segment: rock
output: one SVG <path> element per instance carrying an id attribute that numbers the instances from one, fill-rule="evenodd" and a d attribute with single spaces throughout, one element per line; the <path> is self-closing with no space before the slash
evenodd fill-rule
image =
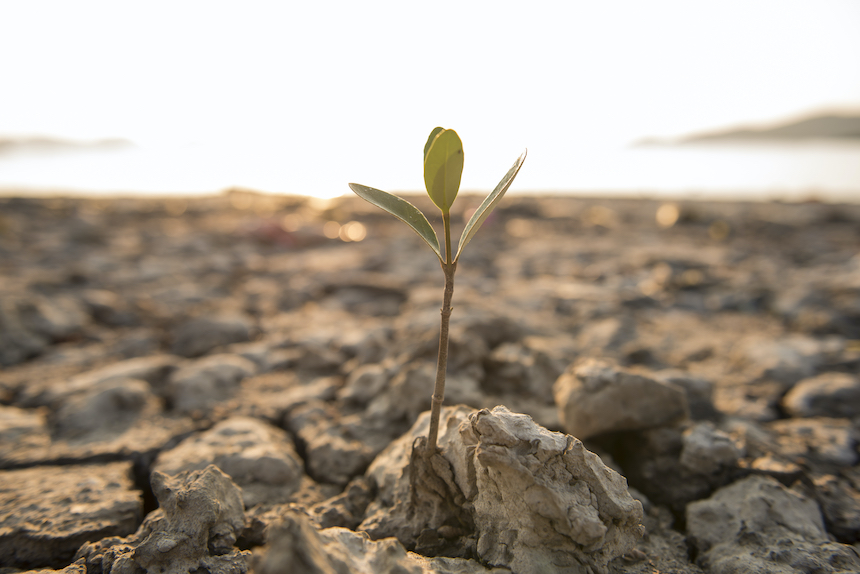
<path id="1" fill-rule="evenodd" d="M 530 336 L 519 342 L 503 343 L 494 349 L 488 359 L 486 382 L 487 391 L 497 394 L 508 392 L 543 398 L 547 403 L 551 402 L 553 384 L 562 373 L 573 353 L 572 349 L 573 345 L 557 337 L 542 337 Z"/>
<path id="2" fill-rule="evenodd" d="M 60 404 L 52 418 L 54 435 L 65 440 L 92 441 L 109 439 L 121 434 L 133 426 L 137 420 L 144 412 L 157 413 L 160 409 L 160 402 L 152 392 L 146 381 L 128 378 L 112 378 L 97 384 L 85 391 L 73 394 Z"/>
<path id="3" fill-rule="evenodd" d="M 146 381 L 156 393 L 161 394 L 169 374 L 176 369 L 179 361 L 176 357 L 168 355 L 157 355 L 146 357 L 130 359 L 116 362 L 104 367 L 88 371 L 67 379 L 51 380 L 43 382 L 37 381 L 23 389 L 17 401 L 20 405 L 29 407 L 44 406 L 56 407 L 76 393 L 88 392 L 102 384 L 125 379 L 136 379 Z"/>
<path id="4" fill-rule="evenodd" d="M 124 536 L 133 532 L 140 523 L 142 512 L 142 494 L 133 487 L 131 475 L 132 465 L 126 461 L 99 465 L 49 466 L 0 471 L 0 566 L 22 568 L 50 567 L 61 568 L 70 563 L 77 549 L 86 542 L 113 536 Z"/>
<path id="5" fill-rule="evenodd" d="M 20 363 L 43 353 L 50 343 L 47 338 L 31 332 L 22 324 L 15 306 L 4 301 L 0 306 L 0 364 L 7 367 Z"/>
<path id="6" fill-rule="evenodd" d="M 679 387 L 640 375 L 604 360 L 585 359 L 572 364 L 555 383 L 554 394 L 562 425 L 567 432 L 583 440 L 607 432 L 645 429 L 667 425 L 683 419 L 689 414 L 685 392 Z"/>
<path id="7" fill-rule="evenodd" d="M 293 410 L 287 415 L 286 426 L 292 431 L 305 454 L 307 471 L 310 476 L 319 481 L 345 485 L 350 480 L 364 471 L 379 451 L 392 439 L 391 430 L 385 421 L 374 421 L 370 418 L 358 415 L 344 416 L 332 406 L 318 400 L 309 402 Z"/>
<path id="8" fill-rule="evenodd" d="M 444 409 L 440 431 L 441 454 L 426 459 L 416 438 L 426 432 L 428 413 L 423 414 L 411 430 L 378 456 L 368 471 L 380 487 L 379 501 L 373 503 L 360 527 L 375 537 L 389 530 L 409 546 L 446 548 L 455 537 L 468 546 L 470 537 L 476 540 L 475 551 L 482 561 L 526 574 L 531 572 L 604 570 L 609 561 L 631 549 L 642 534 L 642 505 L 630 496 L 625 479 L 609 468 L 574 437 L 541 429 L 528 416 L 511 413 L 503 407 L 478 411 L 450 407 Z M 394 503 L 387 513 L 383 510 L 388 503 Z M 410 444 L 417 450 L 408 455 Z"/>
<path id="9" fill-rule="evenodd" d="M 852 418 L 860 415 L 860 379 L 847 373 L 835 372 L 827 372 L 814 377 L 805 379 L 799 382 L 783 397 L 782 404 L 784 408 L 791 416 L 800 417 L 839 417 Z"/>
<path id="10" fill-rule="evenodd" d="M 244 505 L 250 507 L 260 503 L 280 503 L 289 501 L 292 494 L 300 487 L 303 471 L 303 464 L 286 433 L 282 430 L 257 419 L 242 417 L 233 417 L 219 423 L 209 430 L 187 438 L 176 447 L 159 455 L 152 470 L 169 475 L 175 475 L 185 471 L 198 470 L 214 465 L 229 476 L 241 488 Z"/>
<path id="11" fill-rule="evenodd" d="M 690 418 L 695 421 L 708 420 L 716 420 L 721 416 L 713 402 L 714 384 L 709 380 L 691 375 L 679 370 L 669 369 L 655 373 L 655 378 L 666 383 L 683 388 L 685 392 L 690 413 Z"/>
<path id="12" fill-rule="evenodd" d="M 754 572 L 796 573 L 807 572 L 848 573 L 860 570 L 860 558 L 851 547 L 829 542 L 818 504 L 813 500 L 786 488 L 774 479 L 760 476 L 751 476 L 718 490 L 711 498 L 689 504 L 687 511 L 687 526 L 688 536 L 699 552 L 697 562 L 710 573 L 719 574 Z"/>
<path id="13" fill-rule="evenodd" d="M 757 377 L 772 379 L 789 386 L 804 378 L 812 376 L 816 368 L 823 360 L 822 352 L 824 347 L 818 339 L 804 335 L 794 335 L 778 339 L 753 337 L 739 342 L 739 359 L 751 362 L 756 372 Z"/>
<path id="14" fill-rule="evenodd" d="M 824 475 L 813 478 L 812 489 L 814 497 L 820 505 L 828 532 L 834 535 L 840 542 L 852 544 L 860 541 L 860 495 L 855 484 L 845 478 L 832 475 Z"/>
<path id="15" fill-rule="evenodd" d="M 44 410 L 37 411 L 22 409 L 12 406 L 0 405 L 0 468 L 4 467 L 3 462 L 9 459 L 16 450 L 25 450 L 29 451 L 46 449 L 51 441 Z"/>
<path id="16" fill-rule="evenodd" d="M 386 367 L 381 364 L 366 364 L 358 367 L 349 373 L 344 387 L 337 392 L 338 399 L 360 405 L 365 405 L 378 396 L 388 383 L 392 375 L 390 367 Z"/>
<path id="17" fill-rule="evenodd" d="M 327 528 L 337 526 L 354 530 L 360 523 L 368 506 L 375 494 L 375 486 L 370 478 L 364 476 L 358 476 L 349 483 L 340 494 L 316 506 L 311 510 L 316 523 L 322 528 Z"/>
<path id="18" fill-rule="evenodd" d="M 18 311 L 21 322 L 26 330 L 48 339 L 53 342 L 65 341 L 76 336 L 81 335 L 88 321 L 88 315 L 84 306 L 78 299 L 67 296 L 58 296 L 46 297 L 42 296 L 32 298 L 20 304 Z"/>
<path id="19" fill-rule="evenodd" d="M 729 435 L 715 428 L 712 423 L 706 422 L 695 425 L 683 432 L 683 444 L 680 456 L 680 465 L 691 472 L 712 475 L 737 466 L 739 460 L 744 454 L 743 450 L 736 445 Z"/>
<path id="20" fill-rule="evenodd" d="M 218 354 L 196 360 L 174 372 L 171 376 L 165 394 L 172 409 L 180 413 L 186 414 L 207 412 L 214 406 L 231 398 L 236 394 L 243 379 L 256 373 L 256 365 L 251 361 L 234 354 Z"/>
<path id="21" fill-rule="evenodd" d="M 143 571 L 177 574 L 204 570 L 213 574 L 245 574 L 250 553 L 236 550 L 234 544 L 244 525 L 244 513 L 240 490 L 226 475 L 213 465 L 202 470 L 183 472 L 173 478 L 155 471 L 151 477 L 151 483 L 160 508 L 149 515 L 143 525 L 131 536 L 124 538 L 107 538 L 83 546 L 78 553 L 78 558 L 84 561 L 89 571 L 100 571 L 106 574 L 123 574 Z"/>
<path id="22" fill-rule="evenodd" d="M 196 357 L 207 353 L 218 347 L 250 340 L 253 326 L 249 320 L 240 316 L 231 316 L 227 317 L 198 317 L 179 324 L 171 333 L 172 342 L 171 350 L 174 354 L 186 357 Z"/>
<path id="23" fill-rule="evenodd" d="M 773 433 L 774 450 L 790 460 L 803 460 L 808 462 L 841 467 L 851 467 L 859 460 L 856 448 L 858 441 L 857 431 L 849 420 L 825 418 L 815 418 L 778 420 L 767 424 L 766 428 Z"/>
<path id="24" fill-rule="evenodd" d="M 611 452 L 616 463 L 624 470 L 629 482 L 656 504 L 666 506 L 677 515 L 682 515 L 687 503 L 707 496 L 716 487 L 727 483 L 731 478 L 732 467 L 721 467 L 717 474 L 704 473 L 697 468 L 690 469 L 681 464 L 681 457 L 685 444 L 684 427 L 663 427 L 652 429 L 617 433 L 597 443 Z M 717 466 L 709 461 L 705 466 Z"/>
<path id="25" fill-rule="evenodd" d="M 267 545 L 254 553 L 254 572 L 261 574 L 280 574 L 284 572 L 300 572 L 304 574 L 497 574 L 511 573 L 507 568 L 488 568 L 476 561 L 452 558 L 429 558 L 407 551 L 396 538 L 372 540 L 364 533 L 337 527 L 316 530 L 306 517 L 296 512 L 287 512 L 270 530 Z"/>

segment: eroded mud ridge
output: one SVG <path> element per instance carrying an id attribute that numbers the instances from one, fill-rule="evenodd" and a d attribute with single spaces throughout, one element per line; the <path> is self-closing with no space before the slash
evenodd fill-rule
<path id="1" fill-rule="evenodd" d="M 512 572 L 629 573 L 860 572 L 860 471 L 857 446 L 860 405 L 860 205 L 668 202 L 563 198 L 507 198 L 464 253 L 456 279 L 446 402 L 436 456 L 417 455 L 426 432 L 437 350 L 442 275 L 434 255 L 405 225 L 355 198 L 324 201 L 233 192 L 216 197 L 189 199 L 0 199 L 0 573 L 28 570 L 100 573 L 183 572 L 443 573 Z M 480 198 L 461 197 L 455 236 Z M 429 201 L 414 201 L 431 214 Z"/>

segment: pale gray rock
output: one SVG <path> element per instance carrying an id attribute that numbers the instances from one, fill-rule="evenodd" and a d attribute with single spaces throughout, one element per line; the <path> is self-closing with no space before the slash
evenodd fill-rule
<path id="1" fill-rule="evenodd" d="M 282 515 L 281 520 L 270 528 L 267 544 L 255 551 L 253 559 L 254 572 L 261 574 L 280 574 L 284 572 L 300 572 L 304 574 L 501 574 L 510 573 L 509 569 L 487 567 L 474 560 L 441 557 L 429 558 L 406 550 L 398 540 L 390 537 L 372 541 L 366 533 L 353 531 L 340 527 L 334 527 L 318 530 L 314 528 L 308 518 L 297 512 L 287 512 Z"/>
<path id="2" fill-rule="evenodd" d="M 706 422 L 694 425 L 683 432 L 683 444 L 680 456 L 680 465 L 691 472 L 712 475 L 737 466 L 738 461 L 744 454 L 744 450 L 737 446 L 728 434 L 716 428 L 712 423 Z"/>
<path id="3" fill-rule="evenodd" d="M 846 472 L 848 477 L 832 475 L 825 475 L 814 477 L 812 484 L 812 494 L 820 505 L 828 532 L 844 543 L 855 543 L 860 541 L 860 493 L 857 489 L 857 471 L 849 468 Z"/>
<path id="4" fill-rule="evenodd" d="M 84 305 L 79 299 L 64 295 L 50 296 L 35 296 L 19 304 L 18 311 L 21 323 L 26 330 L 55 342 L 63 341 L 82 333 L 89 320 L 88 314 Z"/>
<path id="5" fill-rule="evenodd" d="M 713 404 L 714 384 L 705 378 L 697 377 L 680 370 L 669 369 L 655 373 L 655 378 L 664 382 L 683 388 L 686 394 L 691 419 L 695 421 L 704 420 L 717 420 L 720 414 Z"/>
<path id="6" fill-rule="evenodd" d="M 21 409 L 14 406 L 0 405 L 0 469 L 16 450 L 42 450 L 48 447 L 51 441 L 49 429 L 44 410 Z"/>
<path id="7" fill-rule="evenodd" d="M 808 572 L 839 573 L 857 572 L 860 567 L 860 558 L 852 548 L 829 541 L 819 506 L 814 500 L 787 488 L 772 478 L 760 476 L 750 476 L 721 489 L 708 499 L 691 503 L 687 509 L 687 535 L 699 552 L 698 563 L 711 574 L 738 574 L 752 572 L 763 572 L 785 574 Z"/>
<path id="8" fill-rule="evenodd" d="M 185 472 L 173 477 L 157 472 L 152 472 L 151 481 L 153 491 L 159 503 L 159 509 L 149 514 L 144 522 L 134 534 L 125 538 L 105 538 L 81 547 L 76 557 L 87 565 L 87 571 L 99 571 L 105 574 L 133 574 L 141 572 L 167 574 L 185 574 L 189 572 L 206 571 L 212 574 L 243 574 L 248 571 L 250 552 L 237 550 L 234 545 L 244 526 L 245 519 L 240 489 L 214 465 L 201 470 Z"/>
<path id="9" fill-rule="evenodd" d="M 21 322 L 16 306 L 9 301 L 2 301 L 0 305 L 0 365 L 7 367 L 23 362 L 44 352 L 49 345 L 48 338 L 29 331 Z"/>
<path id="10" fill-rule="evenodd" d="M 628 430 L 638 430 L 668 425 L 688 417 L 688 406 L 684 390 L 674 385 L 653 379 L 620 367 L 606 360 L 588 358 L 572 364 L 557 380 L 554 387 L 554 396 L 559 409 L 559 416 L 564 429 L 577 438 L 586 439 L 603 433 Z"/>
<path id="11" fill-rule="evenodd" d="M 290 439 L 284 431 L 261 420 L 244 417 L 234 417 L 220 422 L 207 431 L 191 436 L 172 449 L 161 453 L 156 460 L 152 470 L 173 476 L 184 471 L 201 470 L 212 464 L 221 469 L 242 489 L 242 495 L 245 506 L 250 507 L 260 503 L 285 503 L 300 488 L 303 472 L 303 463 L 296 452 Z"/>
<path id="12" fill-rule="evenodd" d="M 754 336 L 739 341 L 737 353 L 738 360 L 750 362 L 756 375 L 761 378 L 769 378 L 785 385 L 791 385 L 804 378 L 812 376 L 816 368 L 823 360 L 823 353 L 826 349 L 825 344 L 820 340 L 807 335 L 797 334 L 778 339 L 767 337 Z"/>
<path id="13" fill-rule="evenodd" d="M 459 538 L 460 546 L 476 543 L 475 550 L 484 563 L 507 567 L 518 573 L 606 571 L 608 562 L 630 550 L 642 535 L 642 504 L 630 497 L 625 479 L 602 463 L 598 456 L 586 450 L 579 439 L 540 428 L 529 416 L 514 414 L 503 407 L 474 411 L 461 406 L 444 408 L 439 432 L 441 453 L 427 458 L 419 451 L 411 452 L 413 444 L 419 450 L 429 422 L 429 413 L 423 413 L 411 430 L 379 455 L 367 472 L 379 485 L 379 497 L 370 507 L 360 527 L 376 538 L 390 532 L 410 547 L 451 551 L 452 541 Z"/>
<path id="14" fill-rule="evenodd" d="M 16 402 L 21 406 L 32 407 L 43 406 L 56 407 L 74 394 L 87 392 L 101 384 L 122 379 L 139 379 L 147 382 L 157 394 L 161 395 L 169 375 L 176 369 L 181 359 L 170 355 L 155 355 L 114 362 L 104 367 L 87 371 L 67 379 L 36 381 L 24 388 Z"/>
<path id="15" fill-rule="evenodd" d="M 393 423 L 405 421 L 406 425 L 415 420 L 419 414 L 428 408 L 430 400 L 430 394 L 434 388 L 436 373 L 435 365 L 429 362 L 415 362 L 403 366 L 392 378 L 384 390 L 371 400 L 367 407 L 368 415 L 373 418 L 383 419 Z"/>
<path id="16" fill-rule="evenodd" d="M 185 357 L 196 357 L 207 353 L 218 347 L 235 343 L 250 341 L 253 329 L 253 322 L 242 316 L 225 316 L 223 317 L 200 317 L 192 319 L 178 325 L 171 333 L 172 341 L 171 351 L 175 354 Z"/>
<path id="17" fill-rule="evenodd" d="M 100 465 L 47 466 L 0 471 L 0 567 L 34 568 L 39 567 L 62 568 L 70 563 L 76 550 L 85 542 L 112 536 L 125 536 L 135 531 L 141 521 L 143 504 L 140 492 L 134 488 L 132 480 L 132 464 L 127 461 Z"/>
<path id="18" fill-rule="evenodd" d="M 858 440 L 858 431 L 848 419 L 816 417 L 799 419 L 785 419 L 767 423 L 766 428 L 772 433 L 773 450 L 789 460 L 803 460 L 815 463 L 843 467 L 853 466 L 858 460 L 857 448 Z"/>
<path id="19" fill-rule="evenodd" d="M 543 398 L 547 403 L 551 403 L 553 384 L 562 373 L 574 355 L 572 342 L 560 337 L 546 337 L 530 336 L 519 342 L 503 343 L 494 349 L 488 359 L 486 382 L 487 391 L 496 394 L 508 392 Z"/>
<path id="20" fill-rule="evenodd" d="M 388 383 L 393 373 L 391 367 L 380 364 L 366 364 L 358 367 L 349 373 L 343 388 L 338 391 L 337 396 L 341 400 L 360 405 L 365 405 L 378 396 Z"/>
<path id="21" fill-rule="evenodd" d="M 783 398 L 782 405 L 789 414 L 796 417 L 839 417 L 852 418 L 860 415 L 860 380 L 857 376 L 840 372 L 828 372 L 798 382 Z"/>
<path id="22" fill-rule="evenodd" d="M 180 413 L 189 414 L 196 412 L 206 413 L 214 406 L 231 398 L 237 393 L 243 379 L 256 373 L 256 366 L 253 362 L 238 355 L 230 354 L 218 354 L 195 360 L 171 374 L 165 395 L 172 409 Z"/>
<path id="23" fill-rule="evenodd" d="M 127 378 L 112 378 L 94 385 L 85 391 L 74 393 L 61 402 L 52 417 L 52 428 L 54 436 L 61 437 L 65 440 L 90 441 L 109 439 L 121 434 L 133 426 L 139 417 L 145 413 L 158 413 L 161 408 L 160 401 L 151 391 L 150 385 L 144 380 Z"/>
<path id="24" fill-rule="evenodd" d="M 386 420 L 377 420 L 358 414 L 344 416 L 332 405 L 316 400 L 297 407 L 289 412 L 286 418 L 286 425 L 296 437 L 305 455 L 307 471 L 309 475 L 318 481 L 345 485 L 349 480 L 363 472 L 374 458 L 392 439 L 392 430 Z"/>

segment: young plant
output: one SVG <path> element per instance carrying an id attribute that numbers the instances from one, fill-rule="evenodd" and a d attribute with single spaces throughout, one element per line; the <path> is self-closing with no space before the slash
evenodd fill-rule
<path id="1" fill-rule="evenodd" d="M 449 324 L 452 309 L 451 304 L 454 287 L 454 275 L 463 250 L 507 191 L 526 158 L 525 150 L 494 189 L 484 200 L 467 223 L 460 238 L 456 255 L 452 257 L 450 222 L 450 209 L 458 193 L 464 162 L 462 142 L 455 131 L 438 127 L 431 132 L 424 148 L 424 177 L 426 190 L 433 203 L 441 210 L 445 240 L 444 254 L 440 247 L 438 236 L 424 214 L 409 202 L 386 192 L 359 184 L 350 183 L 349 187 L 360 197 L 390 213 L 410 226 L 428 245 L 438 257 L 444 274 L 445 283 L 441 316 L 440 338 L 435 386 L 431 401 L 431 418 L 426 450 L 428 456 L 438 451 L 436 446 L 441 408 L 444 398 L 448 352 Z"/>

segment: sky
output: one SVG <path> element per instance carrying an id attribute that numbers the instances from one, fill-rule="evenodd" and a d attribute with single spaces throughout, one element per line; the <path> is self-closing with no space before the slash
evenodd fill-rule
<path id="1" fill-rule="evenodd" d="M 281 170 L 283 192 L 356 181 L 384 189 L 421 189 L 421 152 L 428 133 L 436 126 L 456 129 L 467 153 L 462 188 L 491 189 L 525 147 L 530 156 L 516 183 L 523 186 L 544 185 L 541 174 L 559 172 L 559 166 L 586 165 L 597 150 L 619 149 L 644 136 L 671 136 L 734 125 L 770 122 L 822 110 L 860 111 L 860 2 L 849 0 L 689 2 L 685 0 L 525 2 L 483 1 L 384 2 L 162 1 L 137 2 L 32 0 L 0 3 L 0 136 L 47 135 L 76 139 L 124 137 L 144 149 L 157 149 L 214 173 L 225 166 L 207 165 L 205 158 L 222 157 L 253 170 Z"/>

